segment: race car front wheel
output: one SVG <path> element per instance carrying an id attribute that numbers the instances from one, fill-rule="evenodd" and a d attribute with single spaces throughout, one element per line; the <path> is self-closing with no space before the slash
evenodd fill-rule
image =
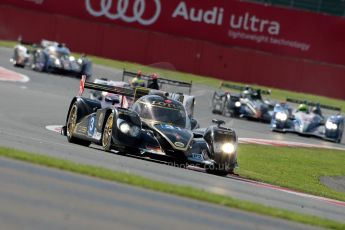
<path id="1" fill-rule="evenodd" d="M 71 107 L 68 117 L 67 124 L 66 130 L 67 129 L 66 133 L 67 135 L 67 140 L 71 143 L 73 143 L 85 146 L 89 146 L 91 142 L 83 140 L 77 138 L 73 136 L 73 133 L 75 129 L 78 117 L 78 107 L 76 103 Z"/>
<path id="2" fill-rule="evenodd" d="M 112 137 L 113 119 L 113 113 L 111 113 L 108 117 L 106 121 L 105 125 L 103 129 L 102 138 L 102 146 L 105 151 L 110 151 L 112 146 Z"/>

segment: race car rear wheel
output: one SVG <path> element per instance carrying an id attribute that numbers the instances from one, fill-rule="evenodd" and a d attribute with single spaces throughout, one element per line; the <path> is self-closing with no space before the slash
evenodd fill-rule
<path id="1" fill-rule="evenodd" d="M 105 151 L 110 151 L 112 146 L 112 137 L 113 119 L 113 113 L 111 113 L 108 117 L 104 126 L 102 136 L 102 146 Z"/>
<path id="2" fill-rule="evenodd" d="M 338 138 L 336 141 L 337 143 L 341 143 L 342 139 L 344 126 L 344 122 L 342 122 L 339 124 L 339 128 L 337 129 L 339 129 L 339 133 Z"/>
<path id="3" fill-rule="evenodd" d="M 223 106 L 222 115 L 228 117 L 226 116 L 233 117 L 232 113 L 230 110 L 229 112 L 228 105 L 230 102 L 229 102 L 227 97 L 226 97 L 223 103 Z"/>
<path id="4" fill-rule="evenodd" d="M 68 117 L 66 131 L 67 136 L 67 140 L 71 143 L 73 143 L 85 146 L 89 146 L 91 142 L 79 139 L 73 136 L 73 133 L 75 129 L 78 117 L 78 107 L 76 103 L 74 103 L 70 110 Z"/>

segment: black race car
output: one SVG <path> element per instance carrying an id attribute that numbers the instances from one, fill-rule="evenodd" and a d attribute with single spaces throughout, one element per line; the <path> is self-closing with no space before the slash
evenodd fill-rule
<path id="1" fill-rule="evenodd" d="M 87 146 L 92 143 L 100 145 L 107 151 L 114 149 L 120 152 L 144 156 L 164 158 L 179 162 L 188 163 L 203 167 L 209 172 L 221 175 L 225 175 L 232 172 L 237 165 L 237 136 L 235 131 L 231 129 L 223 127 L 224 122 L 219 120 L 212 120 L 216 124 L 205 129 L 199 129 L 193 130 L 193 123 L 188 116 L 185 108 L 181 102 L 168 97 L 168 93 L 161 91 L 154 91 L 154 94 L 145 88 L 136 88 L 135 90 L 127 88 L 103 85 L 94 83 L 85 82 L 84 86 L 89 89 L 98 90 L 134 98 L 134 104 L 128 109 L 114 106 L 102 107 L 100 101 L 78 96 L 73 98 L 70 104 L 63 132 L 67 137 L 68 141 L 74 143 Z"/>
<path id="2" fill-rule="evenodd" d="M 262 98 L 262 95 L 269 95 L 270 91 L 266 90 L 258 89 L 248 86 L 242 86 L 229 84 L 225 83 L 221 83 L 220 88 L 224 87 L 242 92 L 240 93 L 235 93 L 221 90 L 214 93 L 212 100 L 212 112 L 215 114 L 220 114 L 226 116 L 245 118 L 264 122 L 269 123 L 271 120 L 273 112 L 274 104 L 268 100 Z"/>
<path id="3" fill-rule="evenodd" d="M 195 96 L 191 95 L 192 85 L 192 81 L 188 82 L 174 80 L 161 77 L 158 77 L 157 82 L 160 90 L 167 91 L 165 92 L 170 92 L 169 95 L 172 99 L 182 99 L 181 101 L 185 107 L 187 111 L 188 117 L 193 117 L 195 102 Z M 124 69 L 122 76 L 122 82 L 131 82 L 132 79 L 138 77 L 138 73 L 132 72 Z M 141 83 L 140 86 L 143 87 L 147 87 L 153 82 L 152 76 L 143 74 L 139 70 L 140 74 Z"/>
<path id="4" fill-rule="evenodd" d="M 78 58 L 74 57 L 71 53 L 69 49 L 63 44 L 53 41 L 43 40 L 38 44 L 26 42 L 20 40 L 18 44 L 14 47 L 13 56 L 11 59 L 11 61 L 15 67 L 23 67 L 28 66 L 37 71 L 44 72 L 53 72 L 70 75 L 75 75 L 79 77 L 83 75 L 89 78 L 92 74 L 92 64 L 90 60 L 84 55 Z"/>
<path id="5" fill-rule="evenodd" d="M 157 78 L 159 89 L 170 92 L 171 87 L 168 86 L 172 86 L 177 87 L 179 88 L 178 92 L 184 93 L 184 95 L 189 95 L 191 94 L 192 86 L 192 81 L 188 82 L 180 81 L 164 78 L 160 76 Z M 133 79 L 138 77 L 138 74 L 140 74 L 141 84 L 138 86 L 147 87 L 152 83 L 153 79 L 153 77 L 149 75 L 142 74 L 140 70 L 137 73 L 129 71 L 124 69 L 123 72 L 122 77 L 122 81 L 127 82 L 131 82 Z M 182 92 L 185 91 L 181 89 L 186 89 L 186 92 Z"/>

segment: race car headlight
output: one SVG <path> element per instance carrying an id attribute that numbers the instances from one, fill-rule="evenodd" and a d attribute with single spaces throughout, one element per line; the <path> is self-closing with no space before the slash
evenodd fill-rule
<path id="1" fill-rule="evenodd" d="M 226 153 L 227 154 L 231 154 L 235 152 L 235 148 L 236 149 L 234 144 L 230 143 L 224 143 L 221 148 L 222 152 Z"/>
<path id="2" fill-rule="evenodd" d="M 338 128 L 337 124 L 334 123 L 330 121 L 327 121 L 325 125 L 326 127 L 326 129 L 336 130 Z"/>
<path id="3" fill-rule="evenodd" d="M 61 61 L 59 59 L 55 59 L 54 63 L 56 66 L 60 66 L 61 65 Z"/>
<path id="4" fill-rule="evenodd" d="M 135 137 L 139 135 L 140 133 L 140 127 L 136 126 L 137 125 L 132 125 L 132 126 L 126 122 L 124 121 L 120 123 L 119 128 L 122 133 Z"/>
<path id="5" fill-rule="evenodd" d="M 282 112 L 277 112 L 275 116 L 276 119 L 282 121 L 286 121 L 287 119 L 287 114 Z"/>
<path id="6" fill-rule="evenodd" d="M 130 130 L 130 127 L 128 123 L 124 122 L 120 124 L 119 128 L 122 133 L 128 134 Z"/>
<path id="7" fill-rule="evenodd" d="M 240 107 L 241 106 L 241 102 L 237 101 L 235 103 L 235 107 Z"/>
<path id="8" fill-rule="evenodd" d="M 213 148 L 215 153 L 219 153 L 232 154 L 236 151 L 236 145 L 234 143 L 228 142 L 224 142 L 226 143 L 214 143 L 214 144 Z"/>

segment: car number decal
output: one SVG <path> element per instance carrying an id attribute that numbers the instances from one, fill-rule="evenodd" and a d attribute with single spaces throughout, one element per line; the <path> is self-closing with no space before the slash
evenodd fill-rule
<path id="1" fill-rule="evenodd" d="M 193 153 L 192 156 L 192 158 L 200 160 L 204 159 L 203 158 L 201 154 L 197 154 Z"/>
<path id="2" fill-rule="evenodd" d="M 94 133 L 96 120 L 94 115 L 90 118 L 88 128 L 88 136 L 91 136 L 92 137 Z"/>

